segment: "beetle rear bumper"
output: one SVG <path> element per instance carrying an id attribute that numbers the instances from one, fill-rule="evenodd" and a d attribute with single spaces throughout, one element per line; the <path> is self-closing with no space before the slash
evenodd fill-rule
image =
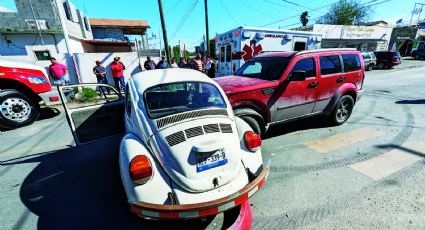
<path id="1" fill-rule="evenodd" d="M 270 160 L 268 160 L 261 174 L 253 181 L 237 192 L 229 196 L 218 199 L 213 201 L 195 204 L 177 205 L 162 205 L 145 203 L 129 200 L 128 203 L 129 203 L 131 212 L 143 217 L 148 217 L 154 219 L 190 219 L 199 218 L 205 216 L 214 215 L 225 211 L 235 207 L 246 201 L 260 189 L 266 180 L 270 170 Z"/>

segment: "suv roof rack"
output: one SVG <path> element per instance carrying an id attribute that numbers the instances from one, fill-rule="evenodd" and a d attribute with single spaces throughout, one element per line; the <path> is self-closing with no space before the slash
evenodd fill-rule
<path id="1" fill-rule="evenodd" d="M 296 55 L 298 55 L 308 53 L 322 52 L 331 51 L 357 51 L 357 49 L 353 48 L 322 48 L 324 49 L 319 49 L 307 50 L 301 51 L 295 54 Z"/>

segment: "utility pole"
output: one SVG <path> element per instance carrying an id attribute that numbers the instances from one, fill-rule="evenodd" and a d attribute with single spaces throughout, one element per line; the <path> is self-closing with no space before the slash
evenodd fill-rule
<path id="1" fill-rule="evenodd" d="M 206 47 L 207 47 L 206 51 L 206 55 L 207 57 L 210 56 L 209 38 L 209 34 L 208 17 L 208 13 L 207 0 L 205 0 L 205 12 L 206 28 Z"/>
<path id="2" fill-rule="evenodd" d="M 164 46 L 167 59 L 168 64 L 171 66 L 170 59 L 170 54 L 168 48 L 168 43 L 166 31 L 164 17 L 163 11 L 162 4 L 161 0 L 158 0 L 160 13 L 162 28 L 163 32 Z"/>

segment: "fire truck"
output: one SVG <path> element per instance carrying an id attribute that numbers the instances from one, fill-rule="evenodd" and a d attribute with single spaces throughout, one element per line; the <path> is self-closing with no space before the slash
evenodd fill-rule
<path id="1" fill-rule="evenodd" d="M 47 105 L 60 104 L 61 101 L 57 90 L 52 89 L 46 70 L 40 66 L 28 63 L 0 59 L 0 127 L 11 129 L 18 128 L 32 123 L 39 117 L 40 111 L 39 102 L 43 101 Z"/>
<path id="2" fill-rule="evenodd" d="M 247 27 L 240 27 L 221 34 L 217 35 L 215 39 L 217 56 L 216 72 L 216 76 L 222 76 L 231 75 L 243 65 L 248 60 L 254 56 L 261 53 L 283 51 L 300 51 L 304 50 L 317 49 L 321 48 L 322 35 L 318 33 L 299 31 L 289 30 L 271 29 Z"/>

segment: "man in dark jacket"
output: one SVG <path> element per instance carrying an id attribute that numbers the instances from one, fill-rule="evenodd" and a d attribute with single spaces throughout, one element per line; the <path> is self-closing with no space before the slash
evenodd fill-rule
<path id="1" fill-rule="evenodd" d="M 155 65 L 156 65 L 154 61 L 148 56 L 147 59 L 147 61 L 145 61 L 144 66 L 145 69 L 148 70 L 153 70 L 155 69 Z"/>
<path id="2" fill-rule="evenodd" d="M 162 56 L 162 58 L 160 62 L 158 62 L 157 66 L 156 64 L 156 69 L 162 69 L 169 68 L 168 64 L 166 60 L 166 57 L 164 56 Z"/>

